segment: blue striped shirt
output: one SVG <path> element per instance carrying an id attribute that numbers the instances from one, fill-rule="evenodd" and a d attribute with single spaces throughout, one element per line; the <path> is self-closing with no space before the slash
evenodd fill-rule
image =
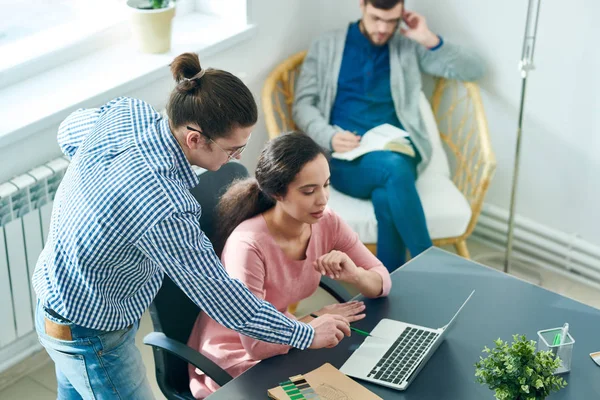
<path id="1" fill-rule="evenodd" d="M 108 331 L 125 328 L 140 318 L 157 293 L 165 273 L 207 314 L 222 325 L 251 337 L 266 341 L 286 344 L 303 349 L 309 346 L 314 336 L 313 327 L 285 317 L 268 302 L 259 300 L 239 281 L 228 277 L 199 223 L 200 206 L 188 190 L 198 184 L 198 179 L 169 128 L 168 121 L 145 102 L 129 98 L 118 98 L 97 109 L 81 109 L 70 115 L 59 127 L 58 141 L 63 153 L 72 159 L 55 197 L 48 239 L 37 263 L 32 283 L 41 302 L 64 317 L 81 326 Z"/>

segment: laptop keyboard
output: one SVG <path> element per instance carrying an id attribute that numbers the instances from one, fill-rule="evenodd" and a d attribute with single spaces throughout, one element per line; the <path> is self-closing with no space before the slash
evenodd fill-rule
<path id="1" fill-rule="evenodd" d="M 403 382 L 414 369 L 415 365 L 422 357 L 434 341 L 440 334 L 416 328 L 408 327 L 402 333 L 368 375 L 368 377 L 395 384 Z"/>

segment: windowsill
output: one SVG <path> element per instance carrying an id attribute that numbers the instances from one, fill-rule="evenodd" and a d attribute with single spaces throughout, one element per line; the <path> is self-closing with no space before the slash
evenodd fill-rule
<path id="1" fill-rule="evenodd" d="M 134 43 L 130 40 L 110 46 L 13 85 L 0 89 L 0 148 L 20 140 L 41 130 L 60 123 L 69 113 L 78 108 L 97 106 L 110 99 L 150 84 L 159 79 L 171 76 L 168 66 L 176 55 L 191 51 L 199 53 L 201 63 L 204 59 L 252 37 L 255 33 L 257 27 L 244 23 L 237 23 L 204 14 L 194 13 L 174 19 L 171 51 L 161 54 L 142 54 L 134 47 Z"/>

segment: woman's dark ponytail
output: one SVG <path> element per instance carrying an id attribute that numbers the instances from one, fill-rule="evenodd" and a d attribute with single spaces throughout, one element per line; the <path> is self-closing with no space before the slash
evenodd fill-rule
<path id="1" fill-rule="evenodd" d="M 227 239 L 238 225 L 244 221 L 264 212 L 271 208 L 275 205 L 275 200 L 270 197 L 261 191 L 258 181 L 254 178 L 247 178 L 233 183 L 222 197 L 219 202 L 217 211 L 220 224 L 213 244 L 216 252 L 220 255 Z"/>

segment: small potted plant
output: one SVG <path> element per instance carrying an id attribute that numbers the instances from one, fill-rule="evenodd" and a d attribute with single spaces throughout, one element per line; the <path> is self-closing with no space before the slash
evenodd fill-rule
<path id="1" fill-rule="evenodd" d="M 494 342 L 496 346 L 494 349 L 484 348 L 483 352 L 488 354 L 487 358 L 480 357 L 480 361 L 475 364 L 476 369 L 475 376 L 479 383 L 488 385 L 490 389 L 495 391 L 495 397 L 499 400 L 543 400 L 552 392 L 559 390 L 567 385 L 563 378 L 553 374 L 560 365 L 560 359 L 556 358 L 551 351 L 536 351 L 536 342 L 527 340 L 525 336 L 514 335 L 512 345 L 499 339 Z"/>
<path id="2" fill-rule="evenodd" d="M 140 50 L 145 53 L 163 53 L 169 51 L 171 44 L 172 20 L 175 14 L 175 8 L 174 1 L 170 0 L 128 0 L 127 3 L 131 11 L 131 22 L 132 34 L 137 45 Z"/>

